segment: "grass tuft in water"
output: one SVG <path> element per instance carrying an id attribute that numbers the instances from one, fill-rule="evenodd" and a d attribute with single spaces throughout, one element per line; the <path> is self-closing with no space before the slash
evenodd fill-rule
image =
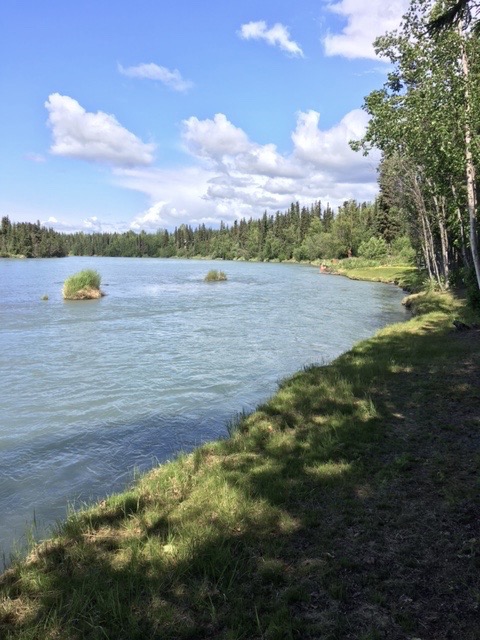
<path id="1" fill-rule="evenodd" d="M 205 282 L 211 282 L 226 281 L 227 279 L 225 272 L 214 269 L 208 272 L 204 278 Z"/>
<path id="2" fill-rule="evenodd" d="M 63 298 L 67 300 L 72 300 L 95 299 L 102 297 L 103 294 L 100 289 L 101 277 L 98 272 L 90 269 L 86 269 L 75 274 L 66 279 L 63 288 Z"/>

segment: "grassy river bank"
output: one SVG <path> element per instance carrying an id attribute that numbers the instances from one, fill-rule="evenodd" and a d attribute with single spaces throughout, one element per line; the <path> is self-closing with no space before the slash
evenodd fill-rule
<path id="1" fill-rule="evenodd" d="M 249 416 L 240 416 L 231 427 L 231 438 L 206 445 L 150 472 L 124 493 L 113 496 L 86 511 L 74 514 L 60 526 L 54 538 L 36 547 L 26 560 L 16 561 L 0 578 L 0 637 L 7 639 L 143 639 L 222 638 L 226 640 L 281 639 L 476 639 L 480 638 L 480 492 L 478 471 L 480 460 L 480 331 L 455 331 L 451 320 L 464 317 L 462 303 L 449 295 L 430 294 L 413 299 L 418 313 L 408 322 L 386 328 L 326 366 L 310 367 L 281 383 L 278 393 Z"/>

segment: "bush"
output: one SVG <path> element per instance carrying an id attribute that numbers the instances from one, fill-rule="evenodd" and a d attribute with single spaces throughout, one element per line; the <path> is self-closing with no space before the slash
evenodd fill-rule
<path id="1" fill-rule="evenodd" d="M 391 250 L 392 256 L 401 260 L 406 263 L 413 263 L 415 259 L 415 251 L 408 236 L 398 236 L 391 244 Z"/>
<path id="2" fill-rule="evenodd" d="M 372 237 L 366 241 L 364 241 L 360 244 L 358 252 L 359 256 L 367 259 L 374 260 L 381 260 L 386 258 L 388 251 L 388 247 L 386 242 L 383 237 Z"/>
<path id="3" fill-rule="evenodd" d="M 205 282 L 227 281 L 227 277 L 226 274 L 222 271 L 214 270 L 210 270 L 204 278 Z"/>
<path id="4" fill-rule="evenodd" d="M 97 271 L 87 269 L 70 276 L 65 282 L 63 288 L 63 295 L 64 299 L 72 300 L 93 299 L 100 298 L 103 294 L 100 289 L 101 278 Z"/>

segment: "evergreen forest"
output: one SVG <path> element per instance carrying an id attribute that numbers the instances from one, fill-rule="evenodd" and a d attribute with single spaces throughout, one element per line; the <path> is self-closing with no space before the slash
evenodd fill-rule
<path id="1" fill-rule="evenodd" d="M 308 207 L 293 203 L 286 212 L 269 215 L 265 212 L 259 219 L 239 220 L 230 225 L 222 223 L 219 229 L 211 229 L 202 224 L 195 228 L 184 224 L 170 232 L 162 228 L 155 233 L 129 231 L 124 233 L 59 233 L 36 223 L 12 223 L 7 215 L 2 218 L 0 230 L 0 255 L 34 257 L 86 256 L 133 257 L 208 257 L 212 259 L 274 261 L 311 261 L 357 256 L 382 260 L 393 253 L 411 257 L 414 253 L 410 244 L 406 222 L 395 208 L 387 210 L 379 197 L 374 203 L 361 203 L 346 201 L 335 214 L 330 206 L 323 207 L 319 201 Z"/>

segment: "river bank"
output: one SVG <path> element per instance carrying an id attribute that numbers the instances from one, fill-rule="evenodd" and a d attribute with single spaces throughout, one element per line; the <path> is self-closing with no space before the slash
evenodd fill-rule
<path id="1" fill-rule="evenodd" d="M 443 304 L 404 323 L 390 326 L 325 366 L 311 366 L 283 382 L 275 395 L 250 415 L 241 417 L 230 426 L 231 437 L 205 445 L 142 476 L 129 491 L 113 496 L 85 512 L 73 514 L 58 530 L 56 538 L 34 549 L 27 560 L 15 563 L 0 579 L 0 635 L 8 639 L 31 638 L 240 638 L 445 639 L 455 637 L 470 640 L 479 637 L 479 499 L 478 484 L 480 401 L 480 340 L 478 331 L 453 332 L 452 320 L 463 314 L 461 302 L 443 297 Z"/>
<path id="2" fill-rule="evenodd" d="M 409 264 L 381 264 L 376 261 L 357 258 L 351 258 L 340 260 L 318 261 L 318 265 L 321 272 L 333 275 L 341 275 L 353 280 L 357 280 L 373 282 L 379 282 L 387 284 L 394 284 L 409 292 L 416 292 L 422 290 L 424 276 L 420 273 L 416 267 Z"/>

